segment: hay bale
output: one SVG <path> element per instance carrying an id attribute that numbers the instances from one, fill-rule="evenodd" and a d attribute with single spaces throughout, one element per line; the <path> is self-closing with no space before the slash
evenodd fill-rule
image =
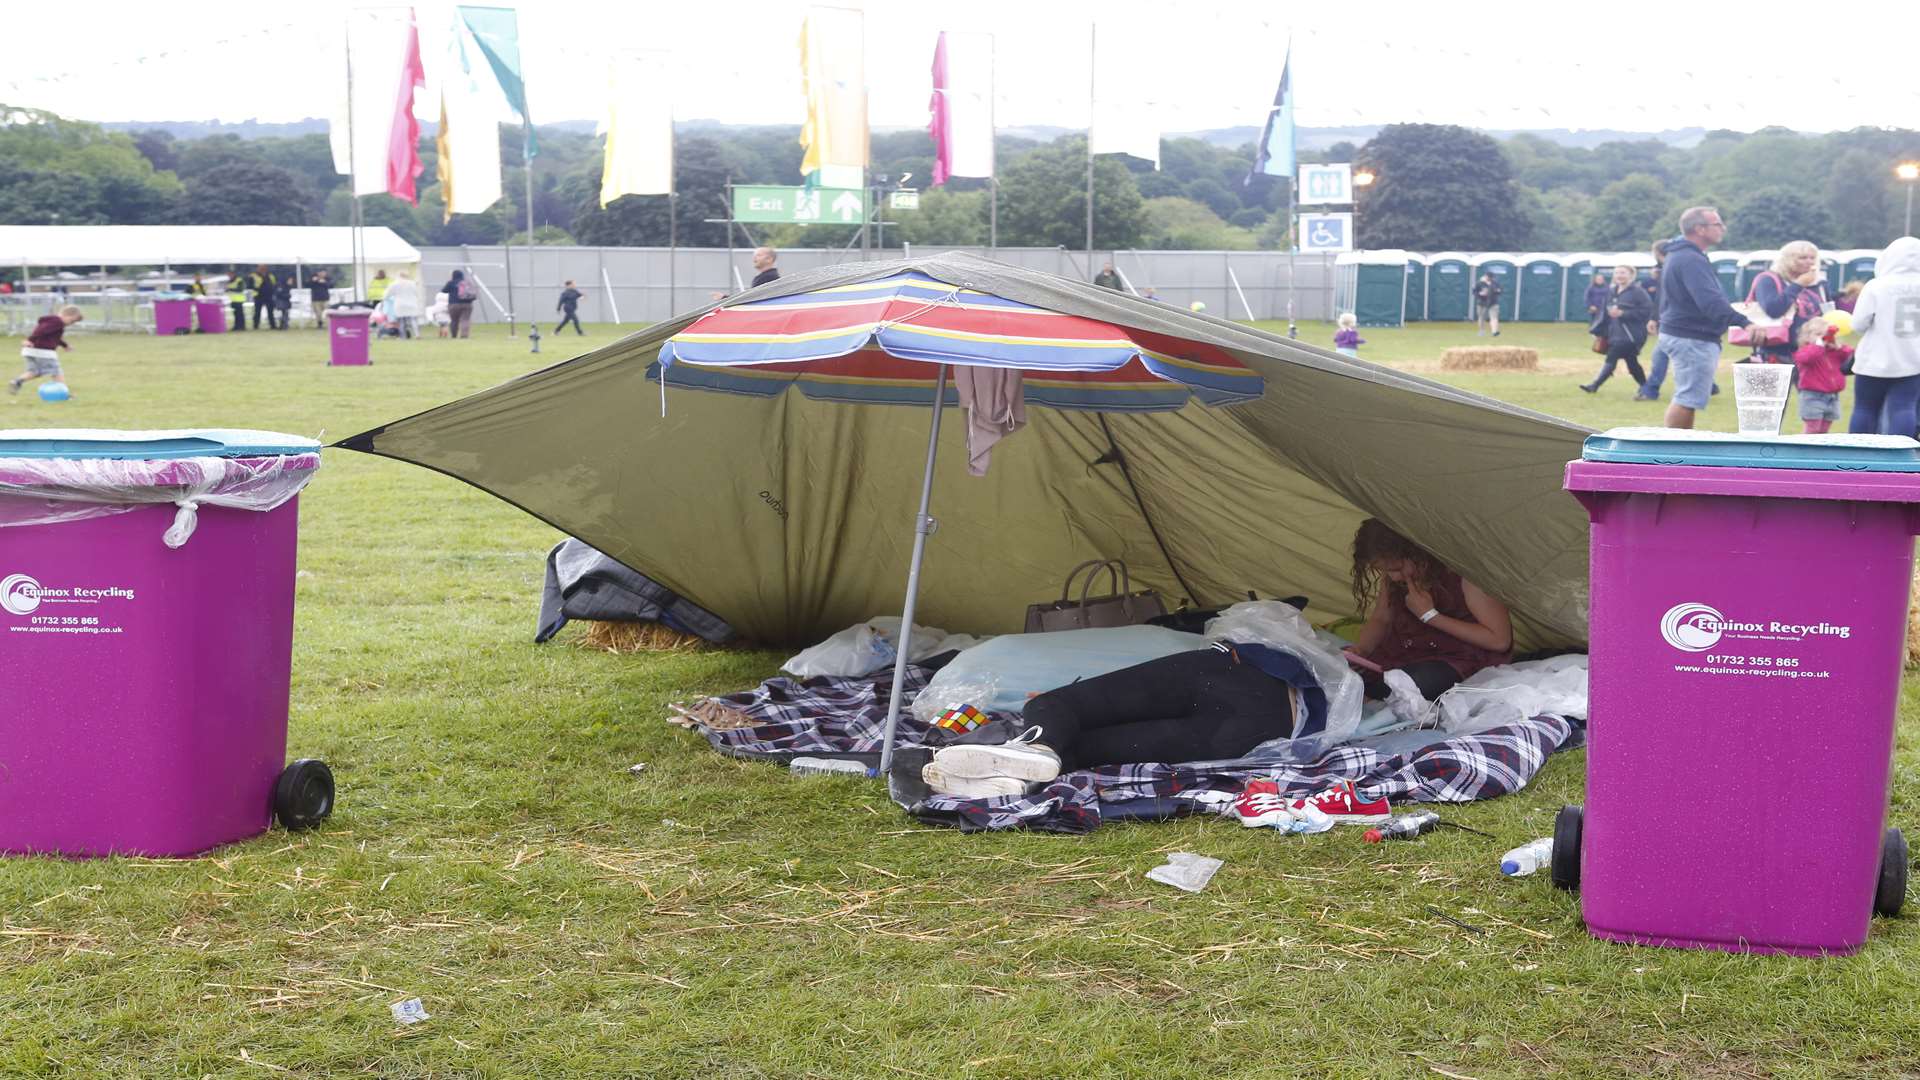
<path id="1" fill-rule="evenodd" d="M 586 621 L 587 631 L 574 643 L 579 647 L 621 654 L 648 652 L 677 652 L 700 651 L 711 647 L 709 643 L 695 635 L 683 633 L 659 623 L 636 622 Z"/>
<path id="2" fill-rule="evenodd" d="M 1441 369 L 1449 371 L 1510 370 L 1515 371 L 1537 371 L 1539 364 L 1539 353 L 1535 349 L 1513 346 L 1476 346 L 1447 348 L 1442 352 Z"/>

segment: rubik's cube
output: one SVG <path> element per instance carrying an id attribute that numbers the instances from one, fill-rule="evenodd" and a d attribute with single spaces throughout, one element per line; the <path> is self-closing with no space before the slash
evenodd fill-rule
<path id="1" fill-rule="evenodd" d="M 971 705 L 962 705 L 942 713 L 933 724 L 935 728 L 962 735 L 973 730 L 988 722 L 988 716 Z"/>

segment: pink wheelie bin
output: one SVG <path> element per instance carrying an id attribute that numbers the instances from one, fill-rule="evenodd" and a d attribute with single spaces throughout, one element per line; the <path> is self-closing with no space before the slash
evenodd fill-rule
<path id="1" fill-rule="evenodd" d="M 298 493 L 319 466 L 319 444 L 292 436 L 246 431 L 133 432 L 0 430 L 0 665 L 8 681 L 0 717 L 0 854 L 186 856 L 266 831 L 276 815 L 289 828 L 311 827 L 332 812 L 334 789 L 331 772 L 320 761 L 285 762 L 292 639 Z"/>
<path id="2" fill-rule="evenodd" d="M 1899 913 L 1909 872 L 1906 840 L 1887 823 L 1893 741 L 1904 659 L 1915 534 L 1920 531 L 1920 443 L 1904 437 L 1742 435 L 1657 429 L 1622 429 L 1588 438 L 1581 460 L 1567 465 L 1564 487 L 1587 508 L 1591 520 L 1590 707 L 1587 802 L 1562 810 L 1556 822 L 1552 875 L 1555 885 L 1579 889 L 1586 927 L 1596 937 L 1639 944 L 1802 955 L 1849 954 L 1866 942 L 1871 915 Z"/>

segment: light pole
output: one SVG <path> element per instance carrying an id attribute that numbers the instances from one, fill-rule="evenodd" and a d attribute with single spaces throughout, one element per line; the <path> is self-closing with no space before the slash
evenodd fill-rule
<path id="1" fill-rule="evenodd" d="M 1356 170 L 1352 176 L 1352 182 L 1355 188 L 1354 199 L 1354 250 L 1361 250 L 1358 234 L 1360 218 L 1360 210 L 1359 201 L 1360 189 L 1368 188 L 1375 183 L 1377 176 L 1371 169 L 1363 166 Z"/>
<path id="2" fill-rule="evenodd" d="M 1920 163 L 1908 161 L 1896 166 L 1895 173 L 1898 178 L 1905 182 L 1907 190 L 1905 217 L 1903 235 L 1913 235 L 1913 200 L 1916 181 L 1920 181 Z"/>

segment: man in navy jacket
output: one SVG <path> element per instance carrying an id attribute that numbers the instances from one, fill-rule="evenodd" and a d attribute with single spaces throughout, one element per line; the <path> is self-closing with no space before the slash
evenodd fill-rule
<path id="1" fill-rule="evenodd" d="M 1679 221 L 1682 237 L 1668 243 L 1659 299 L 1659 337 L 1654 359 L 1657 368 L 1663 355 L 1673 372 L 1674 392 L 1665 417 L 1666 427 L 1693 428 L 1695 411 L 1707 405 L 1721 351 L 1721 339 L 1730 325 L 1745 326 L 1749 321 L 1730 305 L 1705 254 L 1725 237 L 1726 227 L 1715 207 L 1692 207 L 1683 212 Z"/>

